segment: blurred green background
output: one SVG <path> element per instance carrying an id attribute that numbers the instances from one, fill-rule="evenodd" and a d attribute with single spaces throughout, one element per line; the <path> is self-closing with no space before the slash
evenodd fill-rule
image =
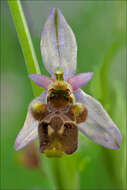
<path id="1" fill-rule="evenodd" d="M 22 51 L 17 36 L 7 1 L 1 1 L 1 39 L 0 43 L 1 47 L 1 139 L 1 188 L 2 190 L 17 189 L 54 189 L 56 181 L 59 187 L 59 183 L 65 184 L 67 190 L 72 189 L 72 185 L 76 189 L 88 190 L 101 189 L 99 190 L 108 189 L 112 190 L 121 189 L 126 189 L 126 34 L 126 1 L 28 1 L 22 1 L 24 13 L 26 17 L 41 70 L 43 74 L 48 74 L 43 66 L 40 51 L 40 42 L 41 32 L 45 21 L 52 7 L 56 7 L 60 8 L 65 17 L 75 34 L 78 46 L 77 73 L 82 72 L 95 72 L 93 79 L 90 83 L 83 88 L 85 91 L 100 100 L 120 129 L 123 135 L 123 139 L 120 150 L 109 150 L 94 143 L 87 139 L 88 138 L 80 135 L 78 151 L 70 156 L 56 160 L 47 158 L 39 154 L 41 158 L 41 167 L 33 169 L 25 163 L 22 158 L 25 153 L 25 149 L 17 152 L 13 148 L 15 139 L 23 124 L 27 110 L 28 105 L 33 98 L 32 90 L 26 69 Z M 56 170 L 57 163 L 59 163 L 59 168 Z M 76 187 L 74 179 L 76 179 L 77 186 Z"/>

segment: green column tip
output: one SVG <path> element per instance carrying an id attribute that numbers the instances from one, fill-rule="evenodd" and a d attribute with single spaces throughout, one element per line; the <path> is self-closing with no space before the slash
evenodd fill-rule
<path id="1" fill-rule="evenodd" d="M 64 80 L 63 77 L 63 70 L 59 67 L 57 67 L 54 72 L 54 74 L 56 78 L 56 80 Z"/>

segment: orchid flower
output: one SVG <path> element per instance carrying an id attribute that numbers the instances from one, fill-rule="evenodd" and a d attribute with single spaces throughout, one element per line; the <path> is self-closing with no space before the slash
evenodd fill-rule
<path id="1" fill-rule="evenodd" d="M 54 83 L 56 80 L 54 75 L 54 71 L 59 67 L 63 70 L 64 77 L 64 81 L 66 81 L 72 88 L 74 97 L 76 102 L 83 104 L 88 110 L 88 115 L 86 121 L 82 123 L 78 124 L 78 129 L 85 135 L 90 139 L 96 143 L 108 148 L 113 149 L 119 149 L 122 138 L 119 128 L 116 125 L 112 120 L 99 101 L 84 92 L 80 88 L 89 82 L 93 76 L 93 73 L 91 72 L 74 75 L 76 71 L 77 59 L 77 46 L 75 37 L 70 27 L 67 23 L 64 17 L 61 12 L 58 8 L 53 8 L 45 24 L 41 37 L 41 51 L 43 59 L 44 66 L 51 75 L 51 78 L 42 75 L 34 74 L 28 76 L 39 86 L 45 89 L 45 90 L 40 96 L 36 98 L 31 102 L 29 106 L 28 111 L 24 125 L 17 137 L 15 143 L 15 149 L 18 150 L 22 148 L 32 141 L 38 137 L 38 126 L 39 122 L 34 119 L 30 111 L 32 105 L 39 101 L 47 104 L 47 99 L 48 89 L 50 85 Z"/>

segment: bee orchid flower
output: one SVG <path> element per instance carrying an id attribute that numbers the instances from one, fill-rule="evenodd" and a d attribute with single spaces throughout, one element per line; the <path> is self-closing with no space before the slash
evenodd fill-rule
<path id="1" fill-rule="evenodd" d="M 79 130 L 90 139 L 96 143 L 108 148 L 113 149 L 119 149 L 122 138 L 121 134 L 119 129 L 104 109 L 100 102 L 83 91 L 80 88 L 89 82 L 93 76 L 93 73 L 91 72 L 74 75 L 76 71 L 77 59 L 77 46 L 75 37 L 70 27 L 67 23 L 64 17 L 61 12 L 58 8 L 53 8 L 45 24 L 41 37 L 41 51 L 44 65 L 47 70 L 51 75 L 51 78 L 42 75 L 32 74 L 28 76 L 39 86 L 40 86 L 46 90 L 43 93 L 32 101 L 29 106 L 28 111 L 24 125 L 17 137 L 15 143 L 15 149 L 18 150 L 24 147 L 30 142 L 39 136 L 40 146 L 40 152 L 45 152 L 49 150 L 56 151 L 61 151 L 65 153 L 70 154 L 74 152 L 77 148 L 77 144 L 78 134 L 77 130 Z"/>

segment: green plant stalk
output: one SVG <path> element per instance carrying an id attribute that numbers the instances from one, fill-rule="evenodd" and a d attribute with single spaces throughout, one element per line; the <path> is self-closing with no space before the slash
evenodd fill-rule
<path id="1" fill-rule="evenodd" d="M 48 166 L 45 165 L 44 167 L 46 167 L 45 170 L 46 172 L 46 168 L 50 170 L 51 171 L 47 174 L 53 187 L 56 187 L 56 189 L 60 189 L 64 190 L 69 189 L 67 190 L 79 189 L 78 178 L 77 174 L 76 161 L 77 155 L 73 154 L 75 155 L 64 155 L 63 157 L 59 158 L 49 158 L 45 156 L 43 158 L 43 162 L 44 160 L 46 164 L 47 163 L 48 163 Z M 47 167 L 51 166 L 50 167 L 50 168 Z M 46 159 L 47 161 L 46 163 Z M 51 177 L 52 175 L 52 179 Z"/>
<path id="2" fill-rule="evenodd" d="M 8 2 L 11 12 L 16 29 L 19 40 L 24 57 L 27 70 L 29 74 L 35 73 L 40 74 L 40 70 L 39 66 L 35 53 L 34 48 L 33 46 L 31 37 L 27 24 L 22 7 L 20 0 L 14 0 L 16 1 L 8 0 Z M 40 88 L 32 82 L 32 80 L 31 79 L 32 86 L 33 92 L 35 96 L 39 95 L 41 92 Z"/>
<path id="3" fill-rule="evenodd" d="M 14 0 L 16 1 L 8 0 L 8 2 L 11 12 L 13 18 L 17 33 L 23 53 L 28 74 L 35 73 L 40 74 L 40 70 L 39 66 L 34 49 L 32 42 L 31 36 L 28 28 L 27 23 L 25 18 L 20 0 Z M 70 176 L 69 178 L 67 174 L 66 176 L 66 172 L 70 173 L 68 174 L 74 173 L 76 172 L 72 170 L 67 168 L 67 158 L 61 160 L 61 158 L 57 159 L 58 158 L 49 158 L 43 157 L 43 169 L 46 170 L 47 175 L 51 181 L 51 184 L 53 188 L 61 189 L 67 189 L 65 188 L 69 187 L 69 189 L 74 189 L 75 185 L 75 177 L 72 177 L 76 175 L 71 175 L 71 181 L 70 180 Z M 32 82 L 32 87 L 34 95 L 35 96 L 39 95 L 40 94 L 42 90 L 40 91 L 39 87 Z M 63 164 L 64 166 L 64 171 L 63 168 Z"/>

